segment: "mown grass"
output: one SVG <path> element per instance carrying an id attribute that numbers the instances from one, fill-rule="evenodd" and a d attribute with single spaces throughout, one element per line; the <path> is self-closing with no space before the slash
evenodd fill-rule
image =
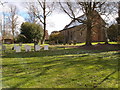
<path id="1" fill-rule="evenodd" d="M 28 52 L 29 53 L 24 52 L 24 48 L 22 46 L 22 52 L 18 53 L 15 53 L 15 52 L 11 50 L 12 46 L 13 45 L 8 45 L 7 49 L 5 53 L 3 53 L 2 60 L 2 82 L 3 88 L 118 88 L 119 78 L 118 79 L 119 71 L 118 73 L 120 59 L 119 54 L 120 56 L 120 52 L 116 50 L 109 51 L 103 50 L 85 50 L 77 48 L 66 48 L 54 46 L 50 47 L 50 50 L 46 51 L 42 50 L 38 52 L 32 52 L 34 51 Z"/>

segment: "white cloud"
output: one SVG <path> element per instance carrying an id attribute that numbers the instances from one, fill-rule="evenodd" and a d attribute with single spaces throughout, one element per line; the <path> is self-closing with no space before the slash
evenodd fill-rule
<path id="1" fill-rule="evenodd" d="M 7 12 L 9 11 L 9 7 L 6 5 L 2 5 L 4 6 L 0 5 L 0 13 Z"/>
<path id="2" fill-rule="evenodd" d="M 15 15 L 18 17 L 17 21 L 18 27 L 17 25 L 17 30 L 21 29 L 20 28 L 22 23 L 26 21 L 25 20 L 22 16 L 18 15 Z"/>
<path id="3" fill-rule="evenodd" d="M 53 31 L 57 31 L 62 30 L 65 26 L 66 25 L 72 20 L 65 14 L 61 13 L 62 14 L 58 13 L 60 14 L 56 13 L 58 14 L 54 14 L 48 17 L 47 18 L 47 29 L 49 34 Z"/>
<path id="4" fill-rule="evenodd" d="M 106 20 L 104 21 L 109 24 L 109 25 L 117 23 L 116 19 L 118 16 L 117 12 L 116 14 L 112 14 L 107 16 L 106 15 L 102 15 L 100 16 L 104 19 L 102 20 Z"/>

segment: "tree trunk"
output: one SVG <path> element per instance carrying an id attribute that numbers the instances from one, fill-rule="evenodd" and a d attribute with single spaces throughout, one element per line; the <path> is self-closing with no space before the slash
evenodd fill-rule
<path id="1" fill-rule="evenodd" d="M 92 28 L 92 24 L 90 20 L 88 20 L 87 26 L 86 39 L 86 44 L 84 45 L 89 46 L 93 44 L 91 44 L 91 40 Z"/>
<path id="2" fill-rule="evenodd" d="M 43 36 L 41 42 L 41 44 L 44 44 L 45 40 L 46 32 L 46 12 L 45 14 L 46 10 L 45 12 L 46 8 L 46 0 L 44 0 L 43 5 L 43 11 L 44 21 L 43 25 L 44 23 L 44 31 Z"/>
<path id="3" fill-rule="evenodd" d="M 13 45 L 15 40 L 14 35 L 14 29 L 12 28 L 13 40 Z"/>
<path id="4" fill-rule="evenodd" d="M 92 37 L 92 25 L 93 19 L 93 15 L 94 11 L 93 13 L 94 9 L 93 11 L 91 4 L 92 5 L 91 1 L 89 4 L 88 2 L 88 8 L 87 6 L 88 10 L 87 8 L 86 11 L 87 23 L 86 22 L 87 27 L 86 38 L 86 44 L 84 45 L 89 46 L 93 45 L 91 44 L 92 40 L 92 39 L 91 35 Z"/>
<path id="5" fill-rule="evenodd" d="M 46 24 L 44 24 L 44 31 L 43 36 L 41 42 L 41 44 L 44 44 L 45 40 L 46 32 L 45 28 L 46 30 Z"/>
<path id="6" fill-rule="evenodd" d="M 105 44 L 109 44 L 108 42 L 108 38 L 107 31 L 105 28 Z"/>

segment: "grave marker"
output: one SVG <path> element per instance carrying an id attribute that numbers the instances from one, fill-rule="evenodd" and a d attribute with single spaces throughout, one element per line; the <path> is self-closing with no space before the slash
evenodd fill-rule
<path id="1" fill-rule="evenodd" d="M 44 50 L 49 50 L 48 47 L 48 45 L 45 45 L 44 48 Z"/>
<path id="2" fill-rule="evenodd" d="M 27 45 L 25 45 L 25 51 L 27 52 L 31 51 L 31 46 Z"/>
<path id="3" fill-rule="evenodd" d="M 15 48 L 16 52 L 21 52 L 21 47 L 20 46 L 16 46 Z"/>
<path id="4" fill-rule="evenodd" d="M 14 45 L 13 50 L 16 50 L 16 47 L 18 46 Z"/>
<path id="5" fill-rule="evenodd" d="M 35 45 L 35 51 L 39 51 L 41 49 L 39 45 Z"/>

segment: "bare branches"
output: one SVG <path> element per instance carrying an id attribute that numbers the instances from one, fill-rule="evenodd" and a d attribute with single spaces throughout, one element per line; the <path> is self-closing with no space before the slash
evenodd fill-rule
<path id="1" fill-rule="evenodd" d="M 64 12 L 71 18 L 73 18 L 67 11 L 66 9 L 65 11 L 65 9 L 62 5 L 60 1 L 59 3 Z"/>
<path id="2" fill-rule="evenodd" d="M 10 6 L 10 10 L 8 18 L 10 22 L 10 27 L 12 31 L 13 36 L 13 40 L 15 36 L 15 29 L 18 24 L 17 25 L 17 20 L 18 18 L 17 13 L 18 11 L 16 6 L 10 5 L 9 8 Z"/>
<path id="3" fill-rule="evenodd" d="M 75 15 L 73 9 L 72 11 L 72 7 L 69 2 L 66 2 L 72 14 L 73 18 L 75 18 Z"/>
<path id="4" fill-rule="evenodd" d="M 102 24 L 103 22 L 105 27 L 105 23 L 106 24 L 104 20 L 102 19 L 101 18 L 100 14 L 102 14 L 102 13 L 106 15 L 106 17 L 110 15 L 111 12 L 112 14 L 112 10 L 110 10 L 111 7 L 110 6 L 106 7 L 109 9 L 109 13 L 108 12 L 105 5 L 106 5 L 106 2 L 96 2 L 95 0 L 91 0 L 88 2 L 81 2 L 77 1 L 73 3 L 76 3 L 77 4 L 77 8 L 81 9 L 82 13 L 83 11 L 83 16 L 76 16 L 75 11 L 73 8 L 75 6 L 71 3 L 73 2 L 64 2 L 65 4 L 65 5 L 59 2 L 60 5 L 63 11 L 71 18 L 73 22 L 78 21 L 80 23 L 84 23 L 86 26 L 87 30 L 86 41 L 86 45 L 91 45 L 91 39 L 92 29 L 94 29 L 96 27 L 98 26 L 95 26 L 100 24 L 96 22 L 99 22 Z M 69 23 L 71 24 L 68 24 L 65 28 L 72 24 L 72 22 Z M 83 17 L 84 16 L 87 18 L 83 19 Z M 99 18 L 99 21 L 98 20 Z"/>
<path id="5" fill-rule="evenodd" d="M 44 2 L 39 2 L 41 1 L 37 0 L 41 8 L 44 8 L 42 3 Z"/>
<path id="6" fill-rule="evenodd" d="M 55 9 L 54 4 L 55 4 L 54 1 L 51 5 L 47 5 L 48 12 L 47 10 L 46 15 L 47 16 L 51 15 L 54 9 Z"/>
<path id="7" fill-rule="evenodd" d="M 44 24 L 44 23 L 41 18 L 41 14 L 39 10 L 38 11 L 38 7 L 37 9 L 33 4 L 32 6 L 32 10 L 31 10 L 33 14 L 34 15 L 38 18 L 41 23 Z"/>
<path id="8" fill-rule="evenodd" d="M 18 16 L 16 16 L 17 12 L 17 10 L 16 6 L 10 6 L 10 12 L 8 17 L 11 23 L 11 29 L 14 30 L 17 25 L 17 22 Z"/>
<path id="9" fill-rule="evenodd" d="M 40 19 L 38 20 L 43 24 L 44 24 L 44 20 L 43 22 L 44 17 L 46 17 L 50 15 L 51 15 L 51 14 L 54 9 L 54 2 L 51 3 L 51 5 L 48 5 L 47 1 L 46 3 L 46 0 L 43 1 L 37 0 L 37 3 L 33 3 L 27 4 L 28 9 L 27 7 L 29 14 L 29 15 L 32 14 L 34 15 L 36 19 Z M 44 15 L 44 13 L 45 13 L 45 14 Z"/>

